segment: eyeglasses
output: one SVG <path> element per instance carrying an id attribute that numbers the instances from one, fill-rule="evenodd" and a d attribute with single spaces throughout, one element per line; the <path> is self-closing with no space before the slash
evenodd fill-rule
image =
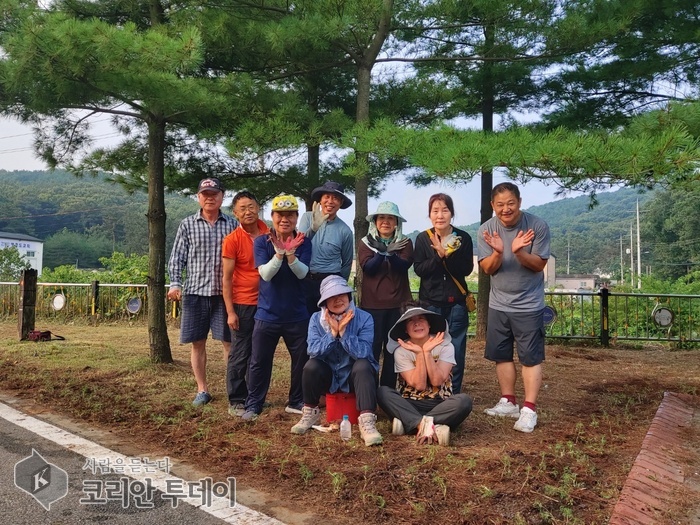
<path id="1" fill-rule="evenodd" d="M 236 211 L 242 213 L 247 211 L 255 213 L 257 213 L 259 209 L 257 205 L 252 204 L 245 206 L 241 205 L 236 207 Z"/>

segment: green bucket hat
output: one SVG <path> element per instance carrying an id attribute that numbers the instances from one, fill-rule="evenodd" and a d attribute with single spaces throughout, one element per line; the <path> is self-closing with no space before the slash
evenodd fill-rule
<path id="1" fill-rule="evenodd" d="M 398 206 L 394 202 L 386 201 L 381 203 L 377 206 L 377 210 L 373 213 L 367 216 L 366 219 L 369 222 L 374 222 L 375 216 L 380 215 L 392 215 L 396 217 L 401 222 L 407 222 L 400 214 Z"/>

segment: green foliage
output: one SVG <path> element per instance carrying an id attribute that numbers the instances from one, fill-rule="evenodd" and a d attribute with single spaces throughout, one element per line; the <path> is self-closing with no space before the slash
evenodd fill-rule
<path id="1" fill-rule="evenodd" d="M 18 281 L 23 270 L 30 269 L 30 264 L 19 253 L 18 249 L 13 246 L 0 249 L 0 281 Z"/>
<path id="2" fill-rule="evenodd" d="M 61 265 L 53 269 L 45 269 L 39 279 L 39 281 L 49 283 L 89 283 L 96 279 L 96 272 L 92 270 L 79 269 L 72 265 Z"/>
<path id="3" fill-rule="evenodd" d="M 139 284 L 146 284 L 148 273 L 148 255 L 143 255 L 139 256 L 134 254 L 127 256 L 122 253 L 116 252 L 109 257 L 100 258 L 100 261 L 109 273 L 111 274 L 110 281 L 101 280 L 105 282 Z"/>
<path id="4" fill-rule="evenodd" d="M 44 246 L 44 263 L 49 268 L 73 263 L 76 267 L 93 268 L 100 268 L 99 259 L 110 254 L 113 248 L 112 242 L 102 234 L 88 234 L 73 232 L 65 229 L 46 239 Z"/>

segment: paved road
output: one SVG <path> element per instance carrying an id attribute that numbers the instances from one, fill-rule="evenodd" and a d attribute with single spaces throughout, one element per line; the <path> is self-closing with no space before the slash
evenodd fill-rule
<path id="1" fill-rule="evenodd" d="M 167 458 L 138 459 L 127 457 L 76 435 L 27 415 L 0 402 L 0 525 L 55 525 L 108 523 L 112 524 L 147 525 L 221 525 L 225 523 L 265 525 L 281 525 L 280 521 L 235 503 L 235 480 L 226 483 L 205 478 L 185 481 L 169 472 Z"/>

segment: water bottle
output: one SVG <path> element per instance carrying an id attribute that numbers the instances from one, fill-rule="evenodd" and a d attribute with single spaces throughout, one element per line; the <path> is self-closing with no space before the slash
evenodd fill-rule
<path id="1" fill-rule="evenodd" d="M 340 424 L 340 436 L 342 440 L 346 441 L 350 440 L 352 432 L 351 425 L 348 415 L 343 415 L 343 418 Z"/>

